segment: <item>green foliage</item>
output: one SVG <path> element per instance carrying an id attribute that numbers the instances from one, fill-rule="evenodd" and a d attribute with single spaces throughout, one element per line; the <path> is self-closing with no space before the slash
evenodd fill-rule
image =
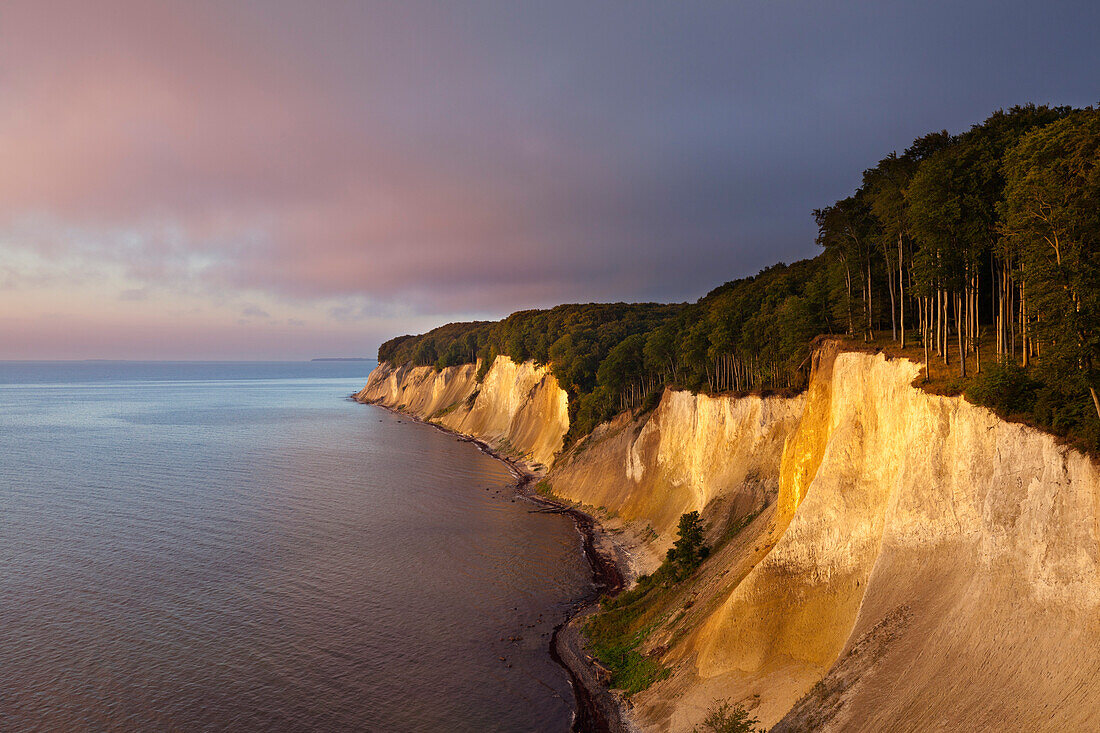
<path id="1" fill-rule="evenodd" d="M 583 630 L 594 656 L 612 673 L 611 685 L 633 694 L 645 689 L 654 682 L 667 675 L 667 671 L 656 661 L 641 654 L 638 649 L 652 627 L 646 623 L 648 616 L 657 603 L 667 592 L 667 588 L 652 576 L 642 576 L 634 588 L 602 603 L 600 611 L 589 619 Z"/>
<path id="2" fill-rule="evenodd" d="M 1037 375 L 1051 392 L 1067 396 L 1088 394 L 1094 402 L 1094 411 L 1100 418 L 1100 404 L 1095 395 L 1100 386 L 1100 111 L 1089 108 L 1066 116 L 1021 138 L 1004 158 L 1005 196 L 999 207 L 1006 239 L 1019 258 L 1019 273 L 1036 316 L 1031 328 L 1035 338 L 1041 345 Z M 1052 424 L 1068 425 L 1070 432 L 1097 441 L 1091 414 L 1073 415 L 1074 409 L 1051 415 Z"/>
<path id="3" fill-rule="evenodd" d="M 592 632 L 586 627 L 590 642 L 590 648 L 603 665 L 611 672 L 611 687 L 623 690 L 628 697 L 646 689 L 654 683 L 669 676 L 671 671 L 655 660 L 640 653 L 637 648 L 647 635 L 648 629 L 629 635 L 606 637 L 597 632 Z"/>
<path id="4" fill-rule="evenodd" d="M 763 505 L 755 510 L 743 515 L 738 519 L 730 523 L 725 530 L 719 543 L 727 542 L 735 537 L 756 519 L 764 509 Z"/>
<path id="5" fill-rule="evenodd" d="M 602 603 L 600 611 L 588 620 L 584 630 L 593 653 L 612 673 L 612 685 L 633 694 L 670 674 L 657 660 L 641 654 L 638 649 L 658 620 L 653 617 L 678 583 L 686 579 L 710 553 L 705 545 L 698 511 L 682 515 L 679 523 L 678 538 L 660 567 L 653 574 L 640 576 L 634 588 Z"/>
<path id="6" fill-rule="evenodd" d="M 420 336 L 400 336 L 383 343 L 378 349 L 378 360 L 395 364 L 411 364 L 415 366 L 434 366 L 438 368 L 476 362 L 479 344 L 493 325 L 490 321 L 446 324 Z"/>
<path id="7" fill-rule="evenodd" d="M 759 720 L 751 715 L 740 705 L 732 705 L 727 699 L 715 703 L 708 712 L 701 727 L 695 727 L 692 733 L 764 733 L 764 728 L 758 728 Z"/>
<path id="8" fill-rule="evenodd" d="M 1005 416 L 1029 414 L 1033 409 L 1040 383 L 1032 379 L 1022 367 L 1010 360 L 1002 360 L 991 365 L 971 380 L 965 391 L 967 399 L 974 403 L 986 406 Z"/>
<path id="9" fill-rule="evenodd" d="M 1100 110 L 1026 105 L 999 111 L 960 135 L 937 133 L 918 139 L 903 155 L 891 154 L 863 174 L 863 185 L 851 196 L 816 212 L 820 242 L 828 261 L 831 310 L 850 335 L 872 340 L 888 324 L 896 340 L 915 325 L 926 357 L 953 363 L 958 376 L 936 389 L 954 394 L 965 389 L 970 399 L 1069 438 L 1085 448 L 1100 448 L 1100 225 Z M 992 346 L 994 364 L 983 363 L 982 342 Z"/>
<path id="10" fill-rule="evenodd" d="M 632 694 L 648 688 L 652 683 L 668 675 L 669 671 L 652 658 L 643 655 L 637 650 L 652 628 L 651 612 L 668 593 L 668 586 L 660 580 L 662 570 L 652 576 L 641 576 L 634 588 L 602 603 L 601 610 L 587 621 L 583 630 L 594 655 L 611 673 L 611 685 Z"/>
<path id="11" fill-rule="evenodd" d="M 1033 410 L 1027 417 L 1028 421 L 1066 439 L 1085 451 L 1100 452 L 1100 421 L 1097 417 L 1094 403 L 1090 401 L 1087 391 L 1088 387 L 1083 378 L 1078 378 L 1076 385 L 1073 381 L 1061 382 L 1055 384 L 1045 383 L 1037 390 Z"/>
<path id="12" fill-rule="evenodd" d="M 441 418 L 455 411 L 458 407 L 460 403 L 454 403 L 446 407 L 436 411 L 431 417 L 432 420 L 436 419 Z"/>
<path id="13" fill-rule="evenodd" d="M 450 323 L 420 336 L 402 336 L 384 343 L 379 350 L 379 361 L 441 368 L 480 361 L 478 378 L 482 379 L 497 355 L 505 355 L 518 362 L 530 359 L 549 367 L 569 397 L 570 425 L 567 445 L 623 410 L 652 408 L 666 385 L 715 391 L 802 387 L 807 379 L 810 340 L 828 330 L 826 273 L 819 260 L 809 260 L 788 265 L 775 265 L 756 276 L 727 283 L 694 304 L 581 304 L 518 312 L 499 322 Z"/>
<path id="14" fill-rule="evenodd" d="M 704 544 L 703 529 L 698 511 L 682 514 L 678 526 L 678 537 L 673 546 L 667 551 L 666 562 L 671 568 L 674 575 L 677 579 L 685 578 L 693 572 L 704 559 L 709 556 L 709 548 Z"/>

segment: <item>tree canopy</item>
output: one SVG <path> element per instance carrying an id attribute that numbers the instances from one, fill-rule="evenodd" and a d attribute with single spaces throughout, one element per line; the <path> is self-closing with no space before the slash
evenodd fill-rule
<path id="1" fill-rule="evenodd" d="M 820 258 L 770 267 L 756 276 L 727 283 L 693 304 L 577 304 L 517 312 L 498 322 L 451 323 L 419 336 L 402 336 L 383 343 L 378 352 L 379 361 L 441 368 L 480 361 L 485 371 L 498 354 L 548 365 L 569 396 L 571 437 L 579 437 L 618 412 L 650 404 L 665 386 L 711 391 L 801 388 L 807 379 L 810 342 L 818 334 L 831 331 L 826 275 Z"/>

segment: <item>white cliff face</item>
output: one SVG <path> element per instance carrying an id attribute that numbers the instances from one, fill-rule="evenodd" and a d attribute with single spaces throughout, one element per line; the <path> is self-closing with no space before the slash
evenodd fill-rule
<path id="1" fill-rule="evenodd" d="M 391 408 L 402 410 L 426 420 L 467 399 L 476 389 L 476 365 L 465 365 L 447 368 L 438 372 L 431 367 L 394 367 L 384 362 L 378 365 L 369 376 L 366 386 L 356 395 L 356 399 L 362 402 L 378 403 Z"/>
<path id="2" fill-rule="evenodd" d="M 642 520 L 661 536 L 662 544 L 671 544 L 680 515 L 689 511 L 700 511 L 717 500 L 727 503 L 729 512 L 744 514 L 777 494 L 780 461 L 785 439 L 796 426 L 802 409 L 803 398 L 715 397 L 668 390 L 653 413 L 629 424 L 624 420 L 602 428 L 590 438 L 579 452 L 563 457 L 549 477 L 555 494 L 571 500 L 611 509 L 627 520 Z"/>
<path id="3" fill-rule="evenodd" d="M 860 354 L 838 355 L 831 378 L 832 408 L 822 426 L 829 431 L 828 448 L 774 560 L 816 569 L 793 585 L 821 596 L 828 588 L 839 589 L 845 572 L 861 581 L 858 608 L 835 615 L 836 624 L 850 627 L 829 670 L 834 682 L 846 666 L 861 670 L 842 692 L 822 701 L 812 699 L 786 723 L 793 729 L 800 712 L 809 713 L 815 704 L 834 713 L 814 727 L 829 730 L 875 730 L 904 720 L 905 727 L 1000 730 L 1083 730 L 1100 728 L 1100 662 L 1100 472 L 1093 461 L 1033 429 L 1009 423 L 961 399 L 933 396 L 908 386 L 917 371 L 913 364 Z M 827 526 L 811 517 L 828 513 L 835 518 Z M 729 615 L 717 625 L 737 626 Z M 712 648 L 713 662 L 723 655 Z"/>
<path id="4" fill-rule="evenodd" d="M 817 444 L 817 468 L 808 484 L 781 481 L 780 506 L 795 507 L 790 523 L 779 541 L 692 639 L 698 678 L 723 678 L 733 696 L 761 695 L 760 719 L 771 726 L 843 657 L 854 679 L 837 698 L 820 704 L 835 709 L 830 720 L 815 718 L 813 729 L 875 730 L 890 727 L 998 728 L 1012 708 L 1011 729 L 1048 729 L 1053 715 L 1067 724 L 1083 722 L 1082 710 L 1100 722 L 1100 684 L 1091 684 L 1097 663 L 1081 664 L 1080 647 L 1050 645 L 1066 624 L 1069 608 L 1095 618 L 1100 578 L 1097 523 L 1100 476 L 1090 459 L 1057 445 L 1052 437 L 1006 421 L 961 399 L 932 396 L 910 386 L 919 371 L 913 363 L 845 352 L 820 377 L 795 436 Z M 1053 712 L 1046 700 L 1076 696 L 1073 706 Z M 876 638 L 873 651 L 859 642 Z"/>
<path id="5" fill-rule="evenodd" d="M 730 517 L 729 498 L 778 492 L 768 527 L 744 548 L 760 558 L 733 588 L 714 580 L 745 560 L 723 552 L 697 580 L 693 603 L 710 607 L 663 657 L 674 674 L 634 698 L 640 724 L 651 730 L 691 731 L 715 698 L 745 702 L 764 724 L 783 730 L 1080 730 L 1100 728 L 1100 473 L 1092 460 L 1034 429 L 1008 422 L 960 398 L 933 396 L 911 385 L 920 369 L 908 361 L 860 353 L 825 354 L 803 399 L 715 398 L 667 392 L 657 412 L 641 423 L 601 427 L 587 450 L 563 460 L 550 475 L 555 493 L 609 509 L 670 534 L 680 513 L 701 508 L 710 523 Z M 658 628 L 654 637 L 675 638 Z"/>
<path id="6" fill-rule="evenodd" d="M 561 449 L 568 426 L 568 409 L 567 396 L 548 369 L 529 362 L 517 365 L 506 356 L 498 356 L 480 384 L 476 381 L 477 365 L 465 365 L 436 370 L 431 367 L 394 367 L 383 362 L 372 372 L 365 387 L 355 397 L 362 402 L 373 402 L 404 411 L 483 441 L 502 453 L 523 460 L 536 469 L 549 466 Z"/>

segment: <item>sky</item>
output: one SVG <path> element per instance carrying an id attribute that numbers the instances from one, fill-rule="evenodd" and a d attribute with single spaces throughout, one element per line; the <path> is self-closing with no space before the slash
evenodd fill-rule
<path id="1" fill-rule="evenodd" d="M 6 0 L 0 6 L 0 359 L 290 359 L 373 355 L 380 341 L 456 320 L 497 318 L 519 309 L 589 301 L 692 301 L 726 281 L 816 253 L 812 210 L 852 193 L 864 168 L 930 130 L 963 131 L 997 109 L 1028 102 L 1082 106 L 1100 102 L 1100 2 L 1075 2 L 867 2 L 754 0 L 401 2 Z"/>

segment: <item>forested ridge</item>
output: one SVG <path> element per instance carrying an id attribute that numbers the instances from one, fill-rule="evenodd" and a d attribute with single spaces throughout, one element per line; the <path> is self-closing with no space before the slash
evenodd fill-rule
<path id="1" fill-rule="evenodd" d="M 379 347 L 379 361 L 441 367 L 481 361 L 485 370 L 496 355 L 548 364 L 569 397 L 572 439 L 622 410 L 653 405 L 664 386 L 707 392 L 802 389 L 808 377 L 812 340 L 822 334 L 842 335 L 922 358 L 947 392 L 965 391 L 970 399 L 1069 438 L 1094 451 L 1100 444 L 1100 157 L 1100 110 L 1028 105 L 998 112 L 964 133 L 931 132 L 863 172 L 862 185 L 848 197 L 814 211 L 822 253 L 812 259 L 769 267 L 755 276 L 726 283 L 693 304 L 586 304 L 517 312 L 499 322 L 451 323 L 422 335 L 397 337 Z"/>

